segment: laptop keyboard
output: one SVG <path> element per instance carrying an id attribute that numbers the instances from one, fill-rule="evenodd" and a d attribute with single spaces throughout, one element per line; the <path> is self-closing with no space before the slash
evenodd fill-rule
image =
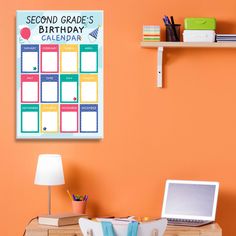
<path id="1" fill-rule="evenodd" d="M 168 220 L 168 224 L 171 225 L 179 225 L 194 226 L 198 226 L 203 225 L 209 223 L 209 221 L 200 220 L 186 219 L 181 219 L 171 218 L 166 219 Z"/>

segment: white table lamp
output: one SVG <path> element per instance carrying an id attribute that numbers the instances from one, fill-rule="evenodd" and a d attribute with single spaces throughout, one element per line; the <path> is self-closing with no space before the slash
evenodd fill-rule
<path id="1" fill-rule="evenodd" d="M 43 185 L 48 186 L 48 213 L 50 216 L 51 212 L 51 186 L 62 185 L 64 184 L 64 176 L 62 162 L 61 155 L 57 154 L 40 154 L 38 158 L 38 160 L 35 177 L 34 184 L 39 185 Z"/>

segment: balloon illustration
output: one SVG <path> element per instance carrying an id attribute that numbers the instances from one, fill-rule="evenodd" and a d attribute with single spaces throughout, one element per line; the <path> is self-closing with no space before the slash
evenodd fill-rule
<path id="1" fill-rule="evenodd" d="M 20 32 L 22 38 L 28 40 L 30 38 L 31 32 L 29 28 L 27 27 L 25 27 L 21 29 Z"/>

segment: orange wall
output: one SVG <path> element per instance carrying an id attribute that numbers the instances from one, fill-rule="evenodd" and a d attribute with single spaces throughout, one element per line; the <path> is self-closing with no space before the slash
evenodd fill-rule
<path id="1" fill-rule="evenodd" d="M 0 141 L 1 150 L 0 157 L 0 221 L 1 235 L 21 235 L 25 225 L 30 218 L 47 211 L 47 189 L 33 184 L 38 153 L 61 153 L 63 157 L 66 186 L 53 188 L 53 212 L 70 211 L 70 203 L 65 191 L 67 187 L 73 192 L 88 193 L 90 197 L 88 212 L 94 215 L 160 215 L 165 178 L 204 180 L 216 180 L 221 182 L 217 216 L 217 220 L 221 225 L 226 236 L 236 235 L 233 230 L 236 219 L 236 187 L 235 183 L 236 145 L 235 137 L 236 129 L 236 111 L 235 107 L 236 95 L 235 63 L 236 49 L 166 49 L 164 71 L 166 89 L 157 89 L 155 85 L 156 63 L 156 51 L 151 49 L 141 49 L 140 42 L 143 24 L 162 24 L 162 16 L 167 13 L 176 16 L 176 21 L 183 23 L 184 16 L 215 16 L 218 21 L 218 31 L 231 33 L 236 32 L 235 0 L 201 0 L 197 1 L 181 0 L 158 1 L 130 0 L 93 0 L 89 1 L 63 0 L 13 0 L 4 2 L 1 7 L 0 22 L 1 37 L 0 46 Z M 15 10 L 54 9 L 103 9 L 105 13 L 105 138 L 101 141 L 57 141 L 15 140 L 15 131 Z"/>

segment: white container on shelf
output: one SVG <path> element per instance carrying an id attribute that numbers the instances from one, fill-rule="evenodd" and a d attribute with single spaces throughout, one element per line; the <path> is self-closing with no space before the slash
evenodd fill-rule
<path id="1" fill-rule="evenodd" d="M 216 35 L 214 30 L 184 30 L 183 35 L 183 41 L 186 42 L 215 42 L 215 35 Z"/>

